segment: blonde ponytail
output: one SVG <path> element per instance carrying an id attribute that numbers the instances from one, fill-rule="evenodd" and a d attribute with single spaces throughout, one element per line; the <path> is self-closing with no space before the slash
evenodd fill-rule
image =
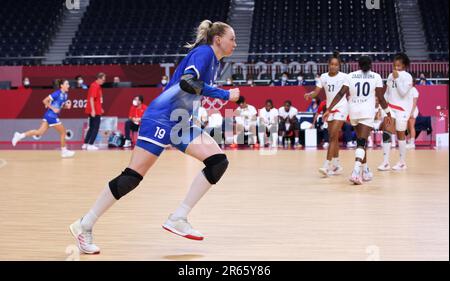
<path id="1" fill-rule="evenodd" d="M 213 23 L 209 20 L 203 20 L 197 28 L 196 33 L 196 39 L 194 43 L 187 43 L 184 47 L 189 48 L 187 49 L 192 49 L 202 44 L 212 44 L 212 43 L 214 36 L 223 36 L 225 33 L 226 29 L 230 27 L 228 24 L 221 22 L 215 22 Z"/>

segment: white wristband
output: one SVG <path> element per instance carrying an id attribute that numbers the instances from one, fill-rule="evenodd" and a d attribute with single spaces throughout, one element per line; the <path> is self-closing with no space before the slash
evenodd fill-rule
<path id="1" fill-rule="evenodd" d="M 384 108 L 384 112 L 387 114 L 390 113 L 390 110 L 388 106 L 385 110 Z"/>

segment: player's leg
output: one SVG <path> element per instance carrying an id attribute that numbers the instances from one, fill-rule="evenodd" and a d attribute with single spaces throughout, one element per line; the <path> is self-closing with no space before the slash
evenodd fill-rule
<path id="1" fill-rule="evenodd" d="M 416 119 L 411 117 L 411 118 L 408 119 L 408 123 L 409 139 L 409 143 L 407 147 L 410 148 L 415 148 L 415 140 L 416 136 L 415 123 Z"/>
<path id="2" fill-rule="evenodd" d="M 326 176 L 333 175 L 334 166 L 340 167 L 339 160 L 339 135 L 343 125 L 344 121 L 340 120 L 333 120 L 328 122 L 329 144 L 327 151 L 327 155 L 326 160 L 323 167 L 319 169 L 320 173 Z M 338 170 L 337 173 L 341 173 L 341 169 Z"/>
<path id="3" fill-rule="evenodd" d="M 406 150 L 407 152 L 406 143 L 406 138 L 407 120 L 406 113 L 403 113 L 406 115 L 401 118 L 397 118 L 396 123 L 396 135 L 397 135 L 400 158 L 398 163 L 394 166 L 391 168 L 394 170 L 404 170 L 407 168 L 406 163 Z"/>
<path id="4" fill-rule="evenodd" d="M 367 159 L 366 150 L 367 146 L 368 138 L 372 129 L 372 127 L 365 124 L 361 122 L 351 122 L 355 125 L 354 128 L 356 133 L 357 139 L 357 146 L 355 152 L 355 159 L 354 168 L 351 175 L 350 180 L 352 182 L 355 184 L 362 184 L 363 180 L 363 173 L 366 173 L 365 177 L 366 181 L 371 180 L 372 177 L 368 169 L 367 164 Z"/>
<path id="5" fill-rule="evenodd" d="M 64 126 L 63 127 L 62 123 L 52 126 L 58 133 L 60 135 L 61 151 L 61 156 L 64 158 L 66 158 L 73 157 L 75 153 L 76 152 L 68 150 L 66 146 L 66 131 Z"/>
<path id="6" fill-rule="evenodd" d="M 229 146 L 232 148 L 237 148 L 238 146 L 238 138 L 240 134 L 244 132 L 244 128 L 243 124 L 239 123 L 236 123 L 235 126 L 235 132 L 233 136 L 233 143 Z"/>
<path id="7" fill-rule="evenodd" d="M 380 128 L 382 131 L 382 138 L 383 158 L 383 162 L 382 164 L 378 166 L 378 170 L 381 171 L 387 171 L 391 170 L 390 161 L 390 154 L 392 142 L 392 136 L 395 130 L 395 124 L 397 123 L 395 117 L 394 119 L 393 117 L 392 122 L 389 127 L 384 121 L 381 123 Z M 394 118 L 395 116 L 394 114 L 393 116 L 393 111 L 390 111 Z"/>
<path id="8" fill-rule="evenodd" d="M 192 183 L 186 196 L 176 210 L 169 216 L 168 220 L 164 223 L 163 228 L 178 235 L 195 240 L 203 240 L 203 235 L 194 229 L 187 221 L 187 217 L 190 212 L 211 187 L 219 181 L 225 172 L 228 166 L 228 161 L 226 156 L 214 140 L 208 135 L 194 128 L 191 138 L 193 140 L 188 143 L 184 142 L 175 145 L 176 148 L 204 163 L 205 167 L 197 174 Z"/>
<path id="9" fill-rule="evenodd" d="M 41 136 L 48 130 L 49 126 L 47 121 L 42 121 L 41 126 L 37 129 L 30 130 L 23 133 L 15 132 L 14 136 L 12 140 L 12 145 L 15 146 L 18 142 L 27 137 L 38 136 L 38 137 Z"/>
<path id="10" fill-rule="evenodd" d="M 295 116 L 291 119 L 291 123 L 293 127 L 294 131 L 294 147 L 300 147 L 299 139 L 300 131 L 300 126 L 298 120 L 296 116 Z"/>

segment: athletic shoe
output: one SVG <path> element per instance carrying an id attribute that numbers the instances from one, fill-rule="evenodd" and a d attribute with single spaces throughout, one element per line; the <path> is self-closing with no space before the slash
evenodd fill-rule
<path id="1" fill-rule="evenodd" d="M 95 151 L 100 149 L 96 146 L 94 145 L 87 145 L 87 150 L 90 151 Z"/>
<path id="2" fill-rule="evenodd" d="M 84 150 L 87 149 L 88 145 L 89 144 L 83 144 L 81 148 Z"/>
<path id="3" fill-rule="evenodd" d="M 413 143 L 408 143 L 406 147 L 408 148 L 406 149 L 415 149 L 415 144 Z"/>
<path id="4" fill-rule="evenodd" d="M 362 178 L 363 181 L 367 182 L 372 180 L 373 178 L 373 174 L 370 170 L 369 168 L 365 168 L 367 169 L 363 169 Z"/>
<path id="5" fill-rule="evenodd" d="M 342 166 L 341 165 L 335 166 L 333 164 L 333 170 L 332 168 L 333 175 L 338 175 L 342 174 L 343 170 L 344 170 Z"/>
<path id="6" fill-rule="evenodd" d="M 390 164 L 388 163 L 382 163 L 377 169 L 380 171 L 387 171 L 391 170 Z"/>
<path id="7" fill-rule="evenodd" d="M 320 169 L 318 170 L 320 174 L 321 174 L 325 177 L 328 177 L 334 175 L 333 171 L 327 168 L 323 167 L 322 168 L 318 168 Z"/>
<path id="8" fill-rule="evenodd" d="M 99 254 L 100 252 L 100 248 L 94 244 L 93 245 L 93 240 L 92 231 L 87 231 L 83 229 L 81 223 L 81 219 L 79 219 L 70 225 L 69 229 L 72 234 L 76 240 L 77 242 L 78 247 L 80 251 L 86 254 Z"/>
<path id="9" fill-rule="evenodd" d="M 231 145 L 230 143 L 230 148 L 234 148 L 233 149 L 238 147 L 238 145 L 234 143 L 232 143 Z"/>
<path id="10" fill-rule="evenodd" d="M 322 146 L 325 150 L 326 149 L 329 147 L 329 143 L 328 142 L 324 142 Z"/>
<path id="11" fill-rule="evenodd" d="M 196 240 L 203 240 L 204 238 L 202 234 L 196 230 L 192 228 L 192 227 L 188 222 L 186 218 L 175 218 L 171 215 L 170 215 L 166 222 L 161 226 L 166 230 L 175 234 L 189 239 Z"/>
<path id="12" fill-rule="evenodd" d="M 64 158 L 69 158 L 74 156 L 75 154 L 75 152 L 73 151 L 68 150 L 66 149 L 67 150 L 62 150 L 61 153 L 61 157 Z"/>
<path id="13" fill-rule="evenodd" d="M 347 148 L 355 148 L 357 145 L 355 143 L 351 142 L 347 142 L 347 146 L 346 144 Z"/>
<path id="14" fill-rule="evenodd" d="M 125 142 L 123 146 L 123 148 L 128 148 L 132 146 L 131 141 L 129 140 L 125 140 Z"/>
<path id="15" fill-rule="evenodd" d="M 16 132 L 15 131 L 14 136 L 12 140 L 12 145 L 15 147 L 18 142 L 23 139 L 20 133 L 18 132 Z"/>
<path id="16" fill-rule="evenodd" d="M 257 143 L 256 142 L 253 146 L 253 148 L 258 149 L 260 148 L 260 145 Z M 261 148 L 264 148 L 264 146 L 261 146 Z"/>
<path id="17" fill-rule="evenodd" d="M 392 169 L 398 171 L 402 170 L 406 170 L 407 168 L 406 164 L 404 163 L 399 162 L 394 166 L 393 165 Z"/>
<path id="18" fill-rule="evenodd" d="M 356 185 L 361 185 L 363 183 L 363 179 L 361 175 L 361 171 L 359 171 L 353 170 L 353 171 L 349 179 L 350 181 L 351 182 L 355 184 Z"/>

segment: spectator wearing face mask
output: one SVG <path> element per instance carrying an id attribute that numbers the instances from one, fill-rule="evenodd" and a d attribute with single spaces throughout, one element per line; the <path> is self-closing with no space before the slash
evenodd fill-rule
<path id="1" fill-rule="evenodd" d="M 255 86 L 253 78 L 249 78 L 247 81 L 247 86 L 253 87 L 254 86 Z"/>
<path id="2" fill-rule="evenodd" d="M 259 148 L 259 145 L 257 141 L 256 127 L 257 123 L 257 111 L 255 107 L 248 104 L 243 96 L 237 101 L 239 107 L 235 111 L 236 116 L 235 117 L 236 126 L 235 127 L 235 132 L 233 140 L 233 144 L 231 144 L 230 148 L 237 148 L 238 144 L 238 139 L 239 135 L 248 133 L 252 135 L 252 139 L 249 138 L 248 142 L 251 146 L 253 143 L 254 148 Z"/>
<path id="3" fill-rule="evenodd" d="M 79 89 L 87 90 L 88 88 L 88 87 L 85 83 L 84 85 L 84 80 L 82 76 L 80 75 L 79 75 L 75 77 L 76 84 L 76 88 L 81 88 Z"/>
<path id="4" fill-rule="evenodd" d="M 131 147 L 132 143 L 131 142 L 131 131 L 136 132 L 139 130 L 140 122 L 141 124 L 141 119 L 147 107 L 144 103 L 143 105 L 144 99 L 143 97 L 144 96 L 140 95 L 135 97 L 134 98 L 132 102 L 132 106 L 130 107 L 128 119 L 125 124 L 125 142 L 124 147 Z"/>
<path id="5" fill-rule="evenodd" d="M 158 88 L 162 88 L 164 89 L 168 83 L 169 81 L 168 77 L 164 75 L 164 77 L 163 75 L 160 82 L 157 86 Z"/>
<path id="6" fill-rule="evenodd" d="M 425 74 L 423 73 L 421 73 L 419 77 L 419 81 L 418 81 L 417 85 L 433 85 L 433 83 L 431 81 L 427 80 Z"/>
<path id="7" fill-rule="evenodd" d="M 118 87 L 118 86 L 121 81 L 119 77 L 115 76 L 113 79 L 113 87 Z"/>
<path id="8" fill-rule="evenodd" d="M 225 82 L 224 86 L 234 86 L 234 82 L 232 78 L 227 78 Z"/>
<path id="9" fill-rule="evenodd" d="M 289 86 L 290 84 L 288 80 L 288 73 L 286 72 L 284 72 L 281 77 L 279 81 L 275 81 L 274 84 L 274 86 Z"/>
<path id="10" fill-rule="evenodd" d="M 27 77 L 26 76 L 23 80 L 22 85 L 18 88 L 21 89 L 29 89 L 31 86 L 30 79 Z"/>
<path id="11" fill-rule="evenodd" d="M 318 109 L 320 102 L 321 101 L 314 98 L 311 101 L 311 102 L 307 109 L 307 112 L 316 113 Z"/>
<path id="12" fill-rule="evenodd" d="M 298 86 L 302 86 L 306 85 L 306 81 L 305 83 L 304 78 L 302 74 L 299 74 L 297 77 L 297 81 L 295 81 L 293 85 Z"/>

